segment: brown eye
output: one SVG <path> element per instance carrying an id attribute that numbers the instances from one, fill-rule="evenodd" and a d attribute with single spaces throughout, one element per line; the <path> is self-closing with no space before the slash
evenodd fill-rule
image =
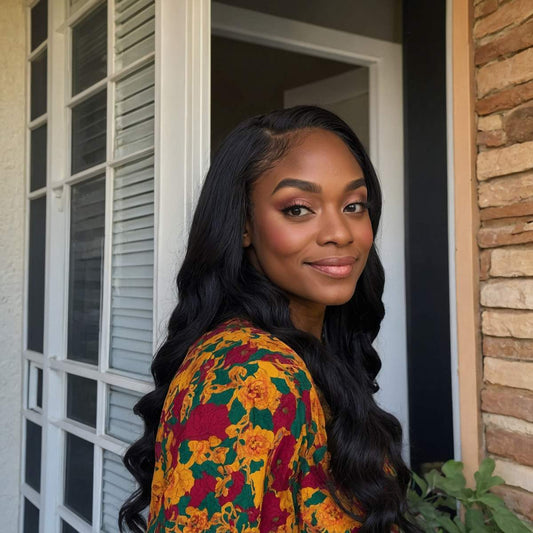
<path id="1" fill-rule="evenodd" d="M 352 213 L 359 213 L 363 212 L 368 208 L 368 204 L 365 202 L 357 202 L 349 204 L 345 207 L 345 211 Z"/>
<path id="2" fill-rule="evenodd" d="M 311 211 L 309 208 L 303 205 L 294 205 L 286 208 L 281 211 L 290 217 L 299 217 L 304 215 Z"/>

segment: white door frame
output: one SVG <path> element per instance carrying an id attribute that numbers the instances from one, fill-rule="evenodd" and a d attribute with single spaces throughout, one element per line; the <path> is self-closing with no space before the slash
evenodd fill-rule
<path id="1" fill-rule="evenodd" d="M 398 417 L 404 428 L 404 450 L 407 452 L 409 444 L 408 423 L 405 290 L 403 147 L 402 48 L 400 44 L 375 39 L 249 10 L 212 2 L 211 7 L 212 16 L 211 21 L 213 34 L 234 39 L 368 67 L 370 76 L 370 156 L 381 179 L 383 192 L 383 213 L 381 227 L 377 237 L 378 248 L 387 249 L 387 256 L 381 256 L 387 276 L 387 280 L 383 299 L 387 312 L 377 344 L 384 365 L 378 379 L 383 390 L 378 399 Z M 397 228 L 402 228 L 400 239 L 397 234 Z M 405 452 L 405 459 L 409 461 L 409 454 Z"/>

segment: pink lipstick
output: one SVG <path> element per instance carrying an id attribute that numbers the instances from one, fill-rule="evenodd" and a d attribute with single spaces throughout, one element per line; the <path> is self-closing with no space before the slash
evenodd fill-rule
<path id="1" fill-rule="evenodd" d="M 306 263 L 311 267 L 320 272 L 328 276 L 339 279 L 347 277 L 352 273 L 354 263 L 356 261 L 354 257 L 330 257 L 315 261 Z"/>

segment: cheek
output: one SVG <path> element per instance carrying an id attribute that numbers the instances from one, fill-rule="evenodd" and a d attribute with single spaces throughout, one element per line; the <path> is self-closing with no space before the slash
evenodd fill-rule
<path id="1" fill-rule="evenodd" d="M 374 238 L 370 219 L 367 218 L 366 223 L 360 227 L 359 227 L 357 231 L 358 239 L 360 246 L 365 249 L 370 250 L 374 240 Z"/>
<path id="2" fill-rule="evenodd" d="M 301 251 L 306 241 L 306 233 L 295 225 L 288 226 L 286 221 L 284 221 L 278 217 L 269 217 L 257 230 L 260 237 L 260 243 L 264 249 L 268 249 L 272 253 L 278 256 L 288 256 Z"/>

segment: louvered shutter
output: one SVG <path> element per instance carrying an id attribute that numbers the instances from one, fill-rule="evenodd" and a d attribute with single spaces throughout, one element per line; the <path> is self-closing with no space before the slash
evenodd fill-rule
<path id="1" fill-rule="evenodd" d="M 120 457 L 111 452 L 104 450 L 103 455 L 103 475 L 102 498 L 102 518 L 101 531 L 104 533 L 118 533 L 117 519 L 120 508 L 124 502 L 131 494 L 135 488 L 134 482 L 131 476 L 124 466 Z"/>
<path id="2" fill-rule="evenodd" d="M 154 193 L 153 156 L 116 168 L 113 213 L 112 280 L 110 366 L 116 369 L 148 376 L 152 355 L 154 232 Z"/>
<path id="3" fill-rule="evenodd" d="M 115 3 L 115 46 L 117 71 L 139 60 L 139 68 L 117 81 L 115 88 L 115 124 L 114 159 L 139 156 L 131 162 L 116 168 L 114 178 L 112 264 L 112 281 L 110 366 L 115 369 L 147 377 L 153 353 L 153 280 L 154 258 L 154 161 L 153 157 L 154 135 L 154 91 L 155 69 L 153 59 L 150 55 L 154 53 L 155 7 L 153 0 L 120 0 Z"/>
<path id="4" fill-rule="evenodd" d="M 115 22 L 116 26 L 115 43 L 115 47 L 117 68 L 122 68 L 150 53 L 154 51 L 155 47 L 155 5 L 153 0 L 117 0 L 115 4 L 116 15 Z"/>
<path id="5" fill-rule="evenodd" d="M 108 394 L 107 425 L 107 433 L 124 442 L 129 444 L 141 436 L 143 429 L 143 424 L 141 419 L 133 413 L 133 408 L 136 402 L 140 399 L 140 395 L 122 388 L 116 387 L 110 387 Z"/>

